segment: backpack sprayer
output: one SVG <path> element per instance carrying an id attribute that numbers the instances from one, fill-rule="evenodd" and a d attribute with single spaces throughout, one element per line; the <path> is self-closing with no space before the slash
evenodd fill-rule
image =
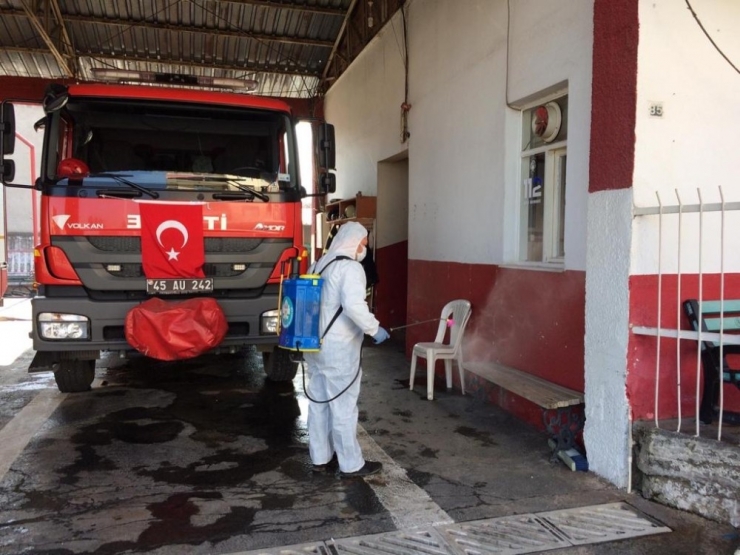
<path id="1" fill-rule="evenodd" d="M 296 354 L 295 361 L 302 362 L 302 352 L 320 352 L 321 341 L 344 309 L 340 306 L 336 312 L 324 332 L 320 334 L 320 320 L 321 292 L 324 281 L 320 274 L 333 263 L 340 260 L 352 260 L 346 256 L 338 256 L 327 263 L 318 274 L 310 274 L 298 275 L 298 269 L 302 257 L 298 256 L 291 261 L 291 272 L 288 278 L 284 280 L 282 271 L 279 292 L 279 316 L 278 321 L 279 347 L 292 351 Z"/>
<path id="2" fill-rule="evenodd" d="M 291 259 L 291 269 L 288 279 L 283 280 L 283 272 L 281 271 L 279 294 L 279 316 L 278 321 L 279 347 L 295 352 L 298 360 L 302 360 L 301 352 L 315 352 L 320 350 L 321 339 L 319 335 L 321 291 L 323 280 L 319 274 L 297 274 L 302 256 Z"/>
<path id="3" fill-rule="evenodd" d="M 320 320 L 321 292 L 324 281 L 320 274 L 329 266 L 338 260 L 352 260 L 346 256 L 337 256 L 326 264 L 319 273 L 299 275 L 298 270 L 302 256 L 291 259 L 291 271 L 288 278 L 284 280 L 281 272 L 279 291 L 279 316 L 278 321 L 279 347 L 293 352 L 292 361 L 303 364 L 303 352 L 320 352 L 322 340 L 344 309 L 340 305 L 323 333 L 320 333 Z M 306 391 L 305 378 L 305 366 L 303 370 L 303 385 L 304 393 L 309 400 L 318 403 L 329 403 L 344 394 L 360 375 L 361 364 L 354 378 L 341 392 L 331 399 L 321 401 L 313 399 Z"/>

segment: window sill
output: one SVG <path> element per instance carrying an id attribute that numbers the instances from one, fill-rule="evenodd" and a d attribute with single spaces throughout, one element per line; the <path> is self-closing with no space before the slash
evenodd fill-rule
<path id="1" fill-rule="evenodd" d="M 522 270 L 530 270 L 539 271 L 556 272 L 561 273 L 565 271 L 564 263 L 524 262 L 518 262 L 516 263 L 508 263 L 500 264 L 499 267 L 502 268 Z"/>

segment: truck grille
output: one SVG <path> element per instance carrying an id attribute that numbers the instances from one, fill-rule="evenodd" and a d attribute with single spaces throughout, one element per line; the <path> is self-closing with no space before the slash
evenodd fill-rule
<path id="1" fill-rule="evenodd" d="M 247 270 L 233 270 L 232 264 L 218 264 L 206 263 L 203 267 L 205 277 L 232 277 L 240 275 Z M 141 264 L 120 264 L 120 271 L 115 271 L 107 270 L 110 274 L 117 277 L 136 278 L 144 276 L 143 268 Z"/>
<path id="2" fill-rule="evenodd" d="M 120 291 L 132 296 L 141 291 L 145 294 L 146 280 L 142 269 L 141 240 L 137 237 L 86 236 L 52 236 L 52 245 L 63 250 L 87 291 L 106 292 Z M 205 263 L 203 268 L 205 277 L 217 279 L 217 288 L 221 291 L 233 291 L 240 296 L 245 291 L 260 291 L 267 283 L 277 263 L 288 249 L 294 249 L 291 238 L 253 238 L 225 237 L 225 238 L 205 238 Z"/>
<path id="3" fill-rule="evenodd" d="M 204 240 L 205 253 L 242 253 L 251 251 L 255 249 L 262 243 L 262 239 L 258 238 L 205 237 Z M 88 236 L 87 239 L 92 246 L 101 251 L 107 252 L 130 253 L 141 253 L 141 244 L 140 237 L 126 236 L 121 237 L 107 236 Z"/>

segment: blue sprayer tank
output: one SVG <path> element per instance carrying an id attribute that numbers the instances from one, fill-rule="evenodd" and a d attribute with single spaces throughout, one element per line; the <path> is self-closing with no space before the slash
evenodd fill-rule
<path id="1" fill-rule="evenodd" d="M 280 325 L 279 346 L 284 349 L 305 352 L 315 352 L 320 350 L 321 339 L 320 334 L 320 314 L 321 292 L 323 280 L 318 274 L 308 274 L 286 279 L 282 285 L 282 293 L 280 307 Z"/>

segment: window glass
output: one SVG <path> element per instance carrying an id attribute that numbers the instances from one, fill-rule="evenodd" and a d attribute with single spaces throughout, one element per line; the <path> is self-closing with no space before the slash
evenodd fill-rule
<path id="1" fill-rule="evenodd" d="M 568 103 L 566 95 L 531 107 L 522 112 L 522 135 L 520 200 L 519 260 L 525 262 L 562 264 L 565 253 L 565 213 L 567 152 L 566 148 Z"/>
<path id="2" fill-rule="evenodd" d="M 565 253 L 564 246 L 565 210 L 565 200 L 567 155 L 564 150 L 562 153 L 556 153 L 556 174 L 555 189 L 557 217 L 555 218 L 556 224 L 554 236 L 556 241 L 555 245 L 555 256 L 558 258 L 563 258 Z"/>
<path id="3" fill-rule="evenodd" d="M 545 153 L 541 153 L 523 158 L 522 173 L 526 176 L 523 181 L 522 208 L 522 221 L 526 231 L 523 235 L 523 243 L 520 247 L 524 261 L 542 261 L 542 246 L 544 222 L 544 189 Z"/>

